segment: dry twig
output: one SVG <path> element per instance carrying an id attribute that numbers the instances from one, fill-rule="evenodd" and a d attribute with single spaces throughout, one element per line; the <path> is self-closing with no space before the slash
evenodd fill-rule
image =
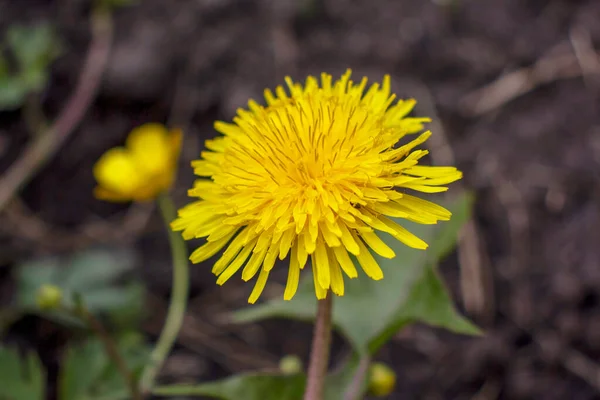
<path id="1" fill-rule="evenodd" d="M 4 208 L 11 199 L 56 152 L 69 137 L 85 114 L 97 92 L 108 57 L 111 45 L 113 27 L 110 13 L 104 9 L 99 7 L 92 12 L 91 20 L 92 32 L 92 40 L 84 66 L 79 79 L 78 85 L 59 116 L 52 126 L 40 134 L 30 143 L 21 156 L 6 172 L 0 180 L 0 211 Z"/>
<path id="2" fill-rule="evenodd" d="M 578 351 L 571 349 L 567 349 L 561 359 L 562 365 L 571 373 L 585 381 L 598 392 L 600 392 L 600 366 L 591 359 Z"/>
<path id="3" fill-rule="evenodd" d="M 595 75 L 596 77 L 600 76 L 600 58 L 594 49 L 590 33 L 585 27 L 575 26 L 571 28 L 569 36 L 572 47 L 580 67 L 581 73 L 587 85 L 592 85 L 591 77 Z"/>
<path id="4" fill-rule="evenodd" d="M 8 203 L 4 211 L 5 219 L 5 224 L 0 227 L 1 230 L 29 242 L 34 242 L 36 248 L 52 251 L 73 251 L 87 246 L 93 243 L 121 243 L 130 241 L 146 228 L 154 208 L 154 204 L 137 204 L 129 208 L 116 227 L 113 222 L 102 220 L 86 223 L 72 230 L 63 229 L 49 224 L 32 212 L 19 198 L 16 197 Z"/>
<path id="5" fill-rule="evenodd" d="M 521 68 L 503 75 L 493 82 L 464 96 L 460 103 L 462 109 L 468 116 L 480 116 L 496 109 L 524 94 L 544 84 L 548 84 L 557 80 L 578 77 L 582 75 L 582 65 L 575 54 L 571 51 L 564 41 L 558 45 L 540 59 L 532 67 Z M 599 69 L 590 69 L 588 48 L 586 54 L 586 65 L 584 73 L 600 73 Z"/>

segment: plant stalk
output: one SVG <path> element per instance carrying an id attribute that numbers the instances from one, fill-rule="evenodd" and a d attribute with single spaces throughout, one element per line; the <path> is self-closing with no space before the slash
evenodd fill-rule
<path id="1" fill-rule="evenodd" d="M 306 391 L 305 389 L 304 400 L 323 400 L 325 382 L 326 378 L 329 361 L 331 337 L 332 333 L 332 295 L 328 293 L 326 298 L 317 302 L 317 313 L 313 336 L 313 340 L 307 376 Z"/>
<path id="2" fill-rule="evenodd" d="M 168 232 L 172 255 L 173 271 L 171 298 L 165 324 L 140 380 L 140 388 L 144 394 L 150 393 L 156 378 L 164 362 L 171 350 L 177 338 L 184 320 L 184 316 L 186 311 L 189 291 L 188 255 L 186 246 L 180 234 L 171 230 L 170 224 L 176 217 L 175 207 L 167 193 L 160 195 L 157 202 Z"/>

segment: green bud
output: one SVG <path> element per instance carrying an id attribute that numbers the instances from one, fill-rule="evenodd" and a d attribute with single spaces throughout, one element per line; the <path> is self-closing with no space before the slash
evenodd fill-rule
<path id="1" fill-rule="evenodd" d="M 391 368 L 384 364 L 380 363 L 374 363 L 370 366 L 369 373 L 369 391 L 373 396 L 381 397 L 389 395 L 394 389 L 396 381 L 396 374 Z"/>
<path id="2" fill-rule="evenodd" d="M 38 289 L 36 298 L 36 302 L 39 308 L 43 310 L 52 310 L 57 308 L 61 306 L 63 298 L 63 294 L 62 290 L 58 287 L 54 285 L 48 284 L 44 284 Z"/>
<path id="3" fill-rule="evenodd" d="M 279 365 L 281 372 L 287 375 L 291 375 L 296 374 L 301 372 L 303 367 L 302 362 L 298 356 L 292 355 L 286 355 L 280 360 Z"/>

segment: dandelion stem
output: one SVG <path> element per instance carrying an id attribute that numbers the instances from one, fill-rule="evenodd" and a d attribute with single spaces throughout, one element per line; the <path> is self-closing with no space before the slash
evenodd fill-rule
<path id="1" fill-rule="evenodd" d="M 179 234 L 170 229 L 170 222 L 174 220 L 176 216 L 175 208 L 171 200 L 166 193 L 158 197 L 158 205 L 165 223 L 168 232 L 172 255 L 173 265 L 173 279 L 170 304 L 169 306 L 165 324 L 140 381 L 140 386 L 143 393 L 149 393 L 153 387 L 155 379 L 171 349 L 176 340 L 183 322 L 188 300 L 189 286 L 189 278 L 187 249 L 185 243 Z"/>
<path id="2" fill-rule="evenodd" d="M 304 400 L 323 400 L 324 387 L 329 361 L 330 346 L 332 330 L 332 296 L 328 293 L 326 298 L 322 300 L 318 300 L 317 313 L 313 336 L 313 340 L 309 364 L 306 388 L 304 396 Z"/>

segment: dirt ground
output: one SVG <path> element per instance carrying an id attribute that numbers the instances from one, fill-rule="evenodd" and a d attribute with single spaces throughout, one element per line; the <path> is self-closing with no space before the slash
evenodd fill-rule
<path id="1" fill-rule="evenodd" d="M 0 224 L 0 298 L 11 291 L 10 267 L 23 256 L 73 251 L 97 242 L 131 245 L 144 256 L 139 268 L 152 293 L 151 307 L 164 308 L 169 289 L 168 250 L 159 218 L 144 207 L 106 204 L 92 198 L 92 164 L 106 149 L 121 144 L 131 127 L 150 120 L 183 126 L 186 134 L 182 167 L 198 156 L 204 139 L 213 136 L 212 121 L 229 118 L 250 98 L 260 99 L 263 88 L 279 84 L 286 74 L 299 79 L 325 71 L 339 76 L 349 66 L 355 76 L 379 80 L 386 73 L 392 76 L 393 88 L 399 96 L 419 99 L 418 113 L 433 117 L 431 150 L 433 163 L 455 163 L 465 172 L 464 185 L 476 193 L 475 218 L 459 249 L 441 268 L 461 308 L 487 331 L 483 338 L 465 338 L 419 326 L 402 333 L 378 355 L 398 371 L 398 385 L 391 399 L 600 399 L 600 120 L 600 59 L 593 47 L 600 46 L 600 2 L 596 0 L 298 0 L 147 0 L 114 12 L 115 36 L 98 96 L 79 125 L 45 168 L 38 172 L 16 200 L 4 210 Z M 165 372 L 166 380 L 210 380 L 237 371 L 274 366 L 283 354 L 307 355 L 311 326 L 278 320 L 240 328 L 222 324 L 216 315 L 244 304 L 248 288 L 228 283 L 225 289 L 216 286 L 206 264 L 193 267 L 193 302 L 180 343 Z M 67 50 L 53 66 L 50 84 L 42 96 L 46 113 L 55 117 L 74 88 L 90 41 L 88 0 L 0 0 L 0 33 L 12 22 L 50 21 L 56 25 Z M 5 171 L 19 156 L 30 139 L 19 112 L 0 113 L 0 168 Z M 55 365 L 60 341 L 44 334 L 45 324 L 35 318 L 19 322 L 11 334 L 40 350 L 47 365 Z M 193 179 L 189 168 L 182 168 L 176 193 L 179 204 L 185 203 L 185 191 Z M 160 318 L 145 325 L 150 338 L 155 334 Z"/>

